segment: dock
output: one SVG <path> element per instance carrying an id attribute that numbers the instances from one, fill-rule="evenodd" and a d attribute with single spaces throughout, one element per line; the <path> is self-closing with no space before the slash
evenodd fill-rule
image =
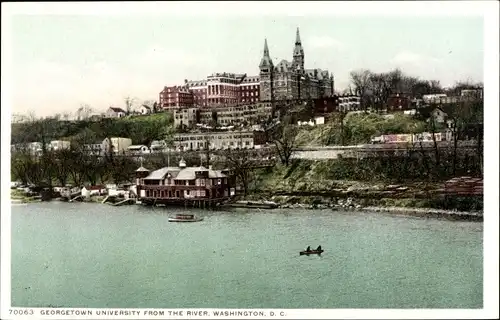
<path id="1" fill-rule="evenodd" d="M 227 203 L 222 205 L 223 207 L 242 208 L 264 209 L 273 209 L 278 208 L 278 204 L 273 202 L 267 201 L 236 201 L 238 202 L 231 203 Z"/>

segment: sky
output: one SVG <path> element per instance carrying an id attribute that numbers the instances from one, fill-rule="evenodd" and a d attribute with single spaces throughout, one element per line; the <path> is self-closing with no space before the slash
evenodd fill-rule
<path id="1" fill-rule="evenodd" d="M 136 104 L 146 100 L 157 100 L 159 93 L 165 85 L 183 84 L 184 79 L 195 80 L 202 79 L 214 72 L 230 72 L 257 75 L 265 38 L 267 39 L 271 56 L 275 62 L 292 59 L 296 28 L 299 27 L 304 50 L 306 68 L 325 68 L 334 74 L 336 91 L 341 91 L 349 85 L 349 71 L 361 69 L 383 72 L 399 67 L 405 73 L 425 79 L 439 79 L 442 85 L 449 86 L 460 80 L 483 81 L 483 17 L 479 15 L 368 15 L 330 15 L 318 13 L 299 16 L 289 16 L 274 10 L 278 14 L 232 16 L 217 14 L 182 15 L 170 13 L 166 10 L 160 14 L 135 14 L 119 15 L 102 13 L 98 15 L 82 14 L 21 14 L 10 17 L 12 105 L 12 113 L 26 113 L 32 111 L 41 116 L 74 111 L 83 103 L 102 113 L 110 106 L 124 107 L 124 97 L 136 98 Z M 255 3 L 265 9 L 265 3 Z"/>

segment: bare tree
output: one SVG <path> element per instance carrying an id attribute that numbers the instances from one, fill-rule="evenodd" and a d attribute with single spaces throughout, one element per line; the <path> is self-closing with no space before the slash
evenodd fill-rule
<path id="1" fill-rule="evenodd" d="M 151 108 L 153 107 L 153 105 L 157 102 L 153 100 L 144 100 L 142 104 L 143 105 L 147 106 Z"/>
<path id="2" fill-rule="evenodd" d="M 390 90 L 389 78 L 388 78 L 387 74 L 379 73 L 381 74 L 370 74 L 370 82 L 371 88 L 374 98 L 374 103 L 375 107 L 378 111 L 382 110 L 386 103 L 389 96 Z"/>
<path id="3" fill-rule="evenodd" d="M 298 143 L 296 138 L 298 133 L 298 129 L 296 125 L 292 124 L 291 118 L 288 116 L 284 118 L 284 121 L 277 126 L 272 134 L 272 141 L 279 156 L 281 161 L 285 166 L 289 165 L 291 157 L 298 147 Z"/>
<path id="4" fill-rule="evenodd" d="M 432 136 L 433 143 L 434 149 L 435 158 L 436 168 L 439 168 L 440 164 L 440 158 L 439 149 L 436 136 L 437 131 L 436 120 L 433 114 L 431 116 L 429 119 L 429 126 Z"/>
<path id="5" fill-rule="evenodd" d="M 240 182 L 242 187 L 243 187 L 244 195 L 247 195 L 248 191 L 248 187 L 251 179 L 251 173 L 253 172 L 251 156 L 249 149 L 229 149 L 222 151 L 223 159 L 224 157 L 226 167 L 231 171 L 232 171 L 237 180 Z"/>
<path id="6" fill-rule="evenodd" d="M 133 104 L 135 100 L 135 99 L 128 96 L 124 99 L 126 111 L 127 115 L 128 115 L 132 112 Z"/>
<path id="7" fill-rule="evenodd" d="M 362 108 L 367 111 L 368 105 L 368 101 L 367 97 L 369 93 L 370 85 L 370 81 L 371 71 L 362 69 L 364 70 L 352 71 L 350 74 L 351 83 L 354 88 L 354 93 L 359 96 L 360 96 L 361 100 Z"/>
<path id="8" fill-rule="evenodd" d="M 66 111 L 67 112 L 63 112 L 62 115 L 62 119 L 65 121 L 69 121 L 71 114 L 70 112 Z"/>
<path id="9" fill-rule="evenodd" d="M 483 103 L 472 101 L 464 100 L 457 103 L 448 116 L 450 120 L 453 140 L 453 163 L 452 161 L 453 174 L 455 174 L 458 160 L 458 141 L 466 137 L 472 128 L 474 131 L 473 135 L 475 139 L 478 160 L 480 164 L 480 170 L 482 171 L 481 165 L 482 161 L 482 137 Z"/>
<path id="10" fill-rule="evenodd" d="M 75 153 L 70 149 L 60 149 L 62 150 L 57 150 L 52 153 L 53 158 L 55 167 L 54 174 L 59 183 L 62 187 L 66 186 L 67 181 L 71 170 L 71 168 L 74 164 L 74 159 Z"/>

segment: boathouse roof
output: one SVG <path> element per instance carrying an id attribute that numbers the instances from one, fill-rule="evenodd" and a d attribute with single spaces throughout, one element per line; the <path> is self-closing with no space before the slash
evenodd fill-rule
<path id="1" fill-rule="evenodd" d="M 196 172 L 209 171 L 208 169 L 202 166 L 198 167 L 187 167 L 182 169 L 179 173 L 175 179 L 176 180 L 192 180 L 196 178 Z"/>
<path id="2" fill-rule="evenodd" d="M 151 172 L 144 180 L 162 180 L 166 178 L 167 174 L 170 174 L 173 179 L 177 180 L 192 180 L 196 179 L 196 172 L 208 172 L 209 178 L 225 178 L 228 176 L 217 170 L 208 169 L 202 166 L 197 167 L 188 167 L 184 168 L 176 167 L 165 167 Z M 135 171 L 148 171 L 146 168 L 142 167 Z"/>
<path id="3" fill-rule="evenodd" d="M 210 169 L 209 172 L 209 178 L 226 178 L 227 176 L 220 171 Z"/>
<path id="4" fill-rule="evenodd" d="M 138 172 L 149 172 L 149 170 L 142 166 L 140 167 L 135 171 Z"/>
<path id="5" fill-rule="evenodd" d="M 178 167 L 166 167 L 159 169 L 152 172 L 143 180 L 160 180 L 165 179 L 165 178 L 168 172 L 169 173 L 175 178 L 181 169 Z"/>

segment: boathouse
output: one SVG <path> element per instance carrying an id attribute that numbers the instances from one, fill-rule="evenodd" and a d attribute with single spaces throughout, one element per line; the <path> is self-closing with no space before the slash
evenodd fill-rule
<path id="1" fill-rule="evenodd" d="M 138 199 L 142 204 L 178 204 L 198 206 L 211 206 L 226 200 L 230 197 L 230 188 L 228 176 L 220 171 L 201 166 L 197 167 L 187 167 L 185 162 L 182 158 L 178 167 L 165 167 L 151 172 L 142 166 L 136 170 L 136 180 Z"/>

